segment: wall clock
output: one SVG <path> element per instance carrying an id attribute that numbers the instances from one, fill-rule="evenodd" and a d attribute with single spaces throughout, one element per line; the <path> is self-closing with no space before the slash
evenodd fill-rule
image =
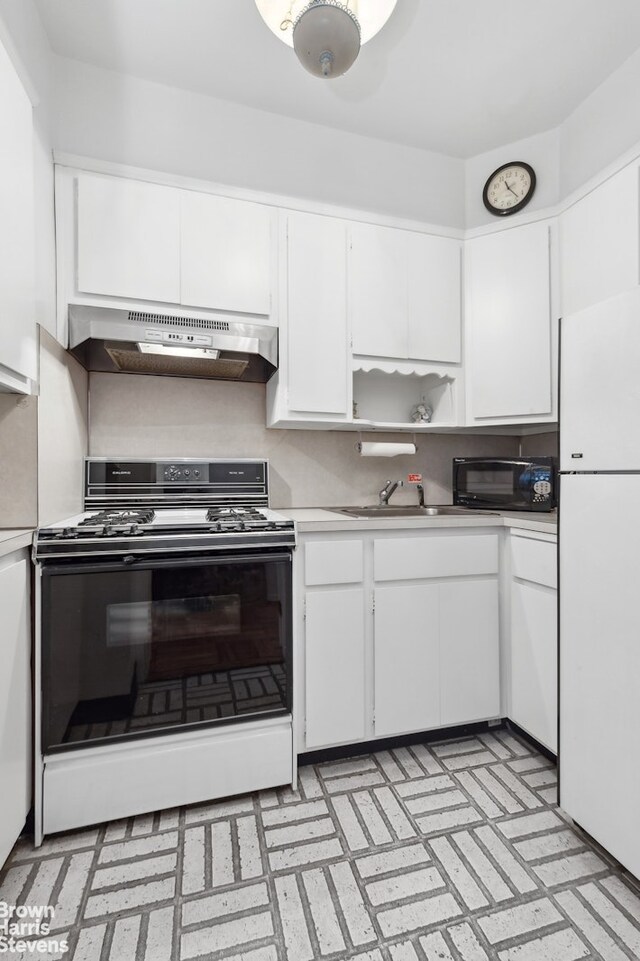
<path id="1" fill-rule="evenodd" d="M 499 167 L 490 175 L 485 184 L 483 192 L 483 201 L 486 208 L 493 214 L 497 216 L 504 216 L 516 213 L 524 208 L 532 198 L 536 184 L 536 176 L 534 170 L 529 164 L 519 161 L 515 161 Z"/>

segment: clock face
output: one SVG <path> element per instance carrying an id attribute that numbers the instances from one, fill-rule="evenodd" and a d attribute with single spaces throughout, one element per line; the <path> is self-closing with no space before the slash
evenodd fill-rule
<path id="1" fill-rule="evenodd" d="M 513 162 L 500 167 L 490 176 L 485 185 L 483 193 L 483 201 L 486 208 L 492 213 L 499 216 L 512 214 L 522 209 L 530 200 L 534 192 L 536 181 L 535 172 L 531 166 L 523 162 Z"/>

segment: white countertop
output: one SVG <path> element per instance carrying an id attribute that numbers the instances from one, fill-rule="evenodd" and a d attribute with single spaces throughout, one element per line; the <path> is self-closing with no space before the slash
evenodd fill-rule
<path id="1" fill-rule="evenodd" d="M 298 529 L 301 533 L 346 530 L 350 531 L 379 529 L 383 530 L 398 529 L 428 529 L 454 527 L 505 527 L 553 534 L 557 534 L 557 512 L 544 513 L 526 512 L 500 512 L 490 513 L 469 511 L 466 515 L 449 515 L 418 517 L 391 517 L 357 518 L 342 514 L 327 508 L 290 508 L 278 510 L 281 514 L 295 521 Z"/>
<path id="2" fill-rule="evenodd" d="M 0 531 L 0 557 L 4 557 L 16 551 L 31 545 L 33 536 L 33 529 L 5 529 Z"/>

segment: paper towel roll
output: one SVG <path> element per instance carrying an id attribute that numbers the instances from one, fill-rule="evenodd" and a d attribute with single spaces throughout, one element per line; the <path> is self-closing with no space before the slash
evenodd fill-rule
<path id="1" fill-rule="evenodd" d="M 415 455 L 417 446 L 413 443 L 395 443 L 373 442 L 361 442 L 359 446 L 361 456 L 393 457 L 400 455 Z"/>

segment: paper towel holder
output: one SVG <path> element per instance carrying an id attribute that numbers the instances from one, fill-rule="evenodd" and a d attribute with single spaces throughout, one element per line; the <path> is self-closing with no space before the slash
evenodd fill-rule
<path id="1" fill-rule="evenodd" d="M 358 442 L 354 445 L 356 450 L 360 453 L 362 452 L 362 447 L 363 441 L 361 432 L 358 433 Z M 412 432 L 411 436 L 413 444 L 415 448 L 415 453 L 417 454 L 420 448 L 420 447 L 417 441 L 417 436 L 415 432 Z"/>

